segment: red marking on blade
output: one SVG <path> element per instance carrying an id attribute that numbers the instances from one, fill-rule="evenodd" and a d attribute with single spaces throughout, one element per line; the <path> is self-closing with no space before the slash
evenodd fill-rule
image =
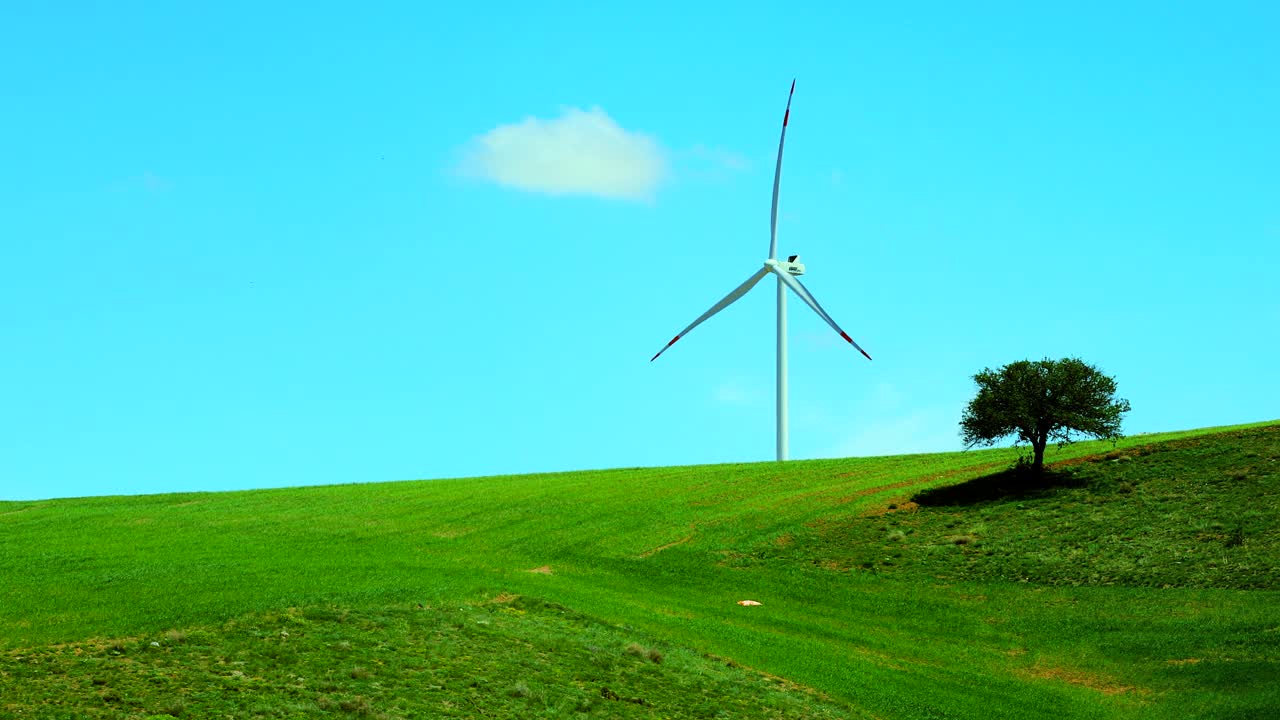
<path id="1" fill-rule="evenodd" d="M 869 361 L 873 359 L 863 350 L 858 346 L 852 340 L 845 332 L 841 331 L 840 334 L 843 338 L 857 349 L 858 349 L 860 353 L 864 355 Z"/>
<path id="2" fill-rule="evenodd" d="M 788 123 L 789 115 L 789 107 L 784 115 L 784 124 L 783 122 L 784 127 L 786 127 Z"/>
<path id="3" fill-rule="evenodd" d="M 682 337 L 678 335 L 671 340 L 666 346 L 651 358 L 651 363 L 658 358 L 665 350 L 671 346 Z"/>

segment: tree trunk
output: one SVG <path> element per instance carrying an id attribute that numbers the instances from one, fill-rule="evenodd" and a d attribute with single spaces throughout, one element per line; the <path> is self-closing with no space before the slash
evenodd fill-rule
<path id="1" fill-rule="evenodd" d="M 1032 469 L 1035 474 L 1041 474 L 1043 470 L 1043 462 L 1044 454 L 1047 443 L 1047 437 L 1042 438 L 1037 438 L 1033 443 L 1033 460 Z"/>

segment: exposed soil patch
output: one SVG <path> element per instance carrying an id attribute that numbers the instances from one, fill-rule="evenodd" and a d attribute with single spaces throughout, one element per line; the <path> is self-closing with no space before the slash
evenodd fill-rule
<path id="1" fill-rule="evenodd" d="M 1037 678 L 1054 680 L 1094 690 L 1107 695 L 1114 695 L 1126 693 L 1137 690 L 1134 686 L 1127 686 L 1098 674 L 1064 668 L 1037 666 L 1026 671 L 1027 674 Z"/>
<path id="2" fill-rule="evenodd" d="M 646 558 L 670 548 L 684 544 L 692 540 L 695 535 L 691 534 L 685 537 L 665 544 L 641 553 L 639 557 Z"/>
<path id="3" fill-rule="evenodd" d="M 639 558 L 647 558 L 665 550 L 690 542 L 696 536 L 696 532 L 692 532 L 684 537 L 650 549 L 639 554 Z M 690 524 L 690 531 L 696 530 L 697 522 Z"/>
<path id="4" fill-rule="evenodd" d="M 911 501 L 899 500 L 883 507 L 878 507 L 870 508 L 860 515 L 863 517 L 879 517 L 890 513 L 903 512 L 913 512 L 919 509 L 919 505 L 915 502 Z"/>
<path id="5" fill-rule="evenodd" d="M 527 570 L 526 572 L 538 574 L 550 575 L 553 574 L 552 568 L 548 565 L 544 565 L 539 567 Z"/>

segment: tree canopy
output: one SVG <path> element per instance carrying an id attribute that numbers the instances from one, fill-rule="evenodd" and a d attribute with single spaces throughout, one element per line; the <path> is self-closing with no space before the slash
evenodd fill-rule
<path id="1" fill-rule="evenodd" d="M 1015 361 L 995 370 L 987 368 L 973 376 L 979 391 L 965 409 L 960 425 L 963 439 L 967 446 L 993 445 L 1000 439 L 1011 436 L 1030 445 L 1033 451 L 1032 468 L 1038 472 L 1042 470 L 1045 446 L 1051 440 L 1061 445 L 1072 443 L 1075 435 L 1106 439 L 1120 438 L 1121 415 L 1131 409 L 1128 400 L 1114 398 L 1116 382 L 1096 368 L 1076 358 L 1037 361 Z"/>

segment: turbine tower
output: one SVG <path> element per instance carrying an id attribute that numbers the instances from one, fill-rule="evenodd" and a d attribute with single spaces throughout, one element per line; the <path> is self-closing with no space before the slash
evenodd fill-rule
<path id="1" fill-rule="evenodd" d="M 805 273 L 805 266 L 798 262 L 800 256 L 792 255 L 783 260 L 777 259 L 777 217 L 782 159 L 791 101 L 795 86 L 794 79 L 789 94 L 780 137 L 773 187 L 769 255 L 759 270 L 674 337 L 652 358 L 651 362 L 694 328 L 743 296 L 770 272 L 777 275 L 777 461 L 788 460 L 788 416 L 786 292 L 788 288 L 794 292 L 845 340 L 870 361 L 870 356 L 844 332 L 797 278 Z"/>

